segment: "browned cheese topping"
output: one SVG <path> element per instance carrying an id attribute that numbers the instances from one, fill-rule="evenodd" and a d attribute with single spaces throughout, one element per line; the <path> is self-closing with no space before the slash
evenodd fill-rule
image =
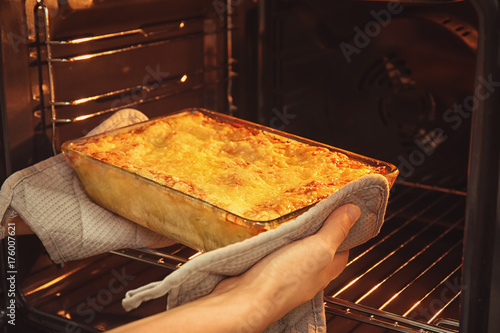
<path id="1" fill-rule="evenodd" d="M 244 218 L 262 221 L 274 219 L 314 203 L 330 195 L 346 184 L 366 174 L 384 172 L 382 168 L 373 167 L 350 159 L 345 155 L 322 147 L 313 146 L 270 133 L 217 121 L 198 112 L 181 114 L 153 121 L 140 128 L 114 136 L 106 135 L 90 138 L 80 145 L 75 145 L 73 149 L 166 186 L 170 187 L 212 204 Z"/>

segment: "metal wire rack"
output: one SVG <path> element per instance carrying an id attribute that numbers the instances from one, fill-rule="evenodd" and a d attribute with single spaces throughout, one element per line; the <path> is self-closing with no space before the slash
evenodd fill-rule
<path id="1" fill-rule="evenodd" d="M 390 200 L 384 226 L 380 235 L 371 241 L 351 251 L 351 258 L 346 269 L 326 290 L 325 302 L 327 313 L 350 318 L 381 327 L 402 332 L 458 332 L 458 326 L 462 256 L 465 196 L 455 192 L 431 191 L 422 186 L 404 186 L 399 185 Z"/>
<path id="2" fill-rule="evenodd" d="M 43 132 L 46 128 L 52 127 L 52 145 L 55 153 L 57 149 L 57 125 L 79 122 L 113 112 L 125 108 L 133 108 L 145 104 L 162 101 L 172 97 L 195 92 L 202 94 L 204 90 L 210 89 L 219 91 L 222 96 L 227 92 L 224 102 L 217 102 L 229 111 L 236 110 L 231 95 L 232 81 L 234 77 L 231 38 L 231 10 L 226 15 L 226 19 L 223 24 L 214 19 L 201 16 L 190 17 L 166 22 L 157 22 L 148 26 L 90 36 L 58 39 L 52 39 L 49 9 L 39 0 L 34 9 L 35 29 L 36 66 L 38 71 L 39 107 L 34 113 L 35 117 L 40 118 Z M 92 91 L 86 96 L 68 93 L 67 82 L 76 70 L 78 75 L 87 71 L 98 71 L 110 64 L 123 62 L 124 57 L 129 61 L 135 61 L 143 51 L 149 54 L 158 54 L 158 59 L 162 58 L 166 47 L 174 48 L 183 43 L 187 45 L 196 45 L 190 53 L 197 54 L 196 62 L 179 67 L 179 73 L 164 72 L 160 69 L 148 68 L 140 74 L 129 74 L 137 76 L 135 81 L 125 80 L 116 84 L 117 79 L 102 91 L 96 91 L 88 88 L 99 83 L 89 80 L 81 83 L 82 91 Z M 98 80 L 110 80 L 114 73 L 108 72 Z M 105 58 L 106 64 L 96 64 L 100 58 Z M 89 66 L 82 71 L 79 66 Z"/>

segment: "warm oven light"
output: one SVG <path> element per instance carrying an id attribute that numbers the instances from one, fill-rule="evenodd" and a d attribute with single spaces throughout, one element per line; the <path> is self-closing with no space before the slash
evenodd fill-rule
<path id="1" fill-rule="evenodd" d="M 72 59 L 76 61 L 80 60 L 84 60 L 92 58 L 94 56 L 91 54 L 87 54 L 85 55 L 77 56 Z"/>
<path id="2" fill-rule="evenodd" d="M 77 105 L 83 103 L 84 103 L 90 100 L 90 98 L 80 98 L 82 99 L 78 99 L 72 102 L 73 105 Z"/>
<path id="3" fill-rule="evenodd" d="M 64 317 L 68 319 L 71 319 L 71 314 L 65 311 L 65 310 L 61 310 L 57 312 L 57 314 Z"/>
<path id="4" fill-rule="evenodd" d="M 87 119 L 92 117 L 94 115 L 81 115 L 83 116 L 79 116 L 73 119 L 73 121 L 79 121 Z"/>

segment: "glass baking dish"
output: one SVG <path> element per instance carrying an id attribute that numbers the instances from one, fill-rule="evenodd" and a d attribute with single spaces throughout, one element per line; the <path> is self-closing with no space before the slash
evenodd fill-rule
<path id="1" fill-rule="evenodd" d="M 202 200 L 113 165 L 109 164 L 73 149 L 74 145 L 79 145 L 101 134 L 65 142 L 62 146 L 62 151 L 70 165 L 74 168 L 89 197 L 102 207 L 154 231 L 167 236 L 192 248 L 202 251 L 208 251 L 249 238 L 295 218 L 312 207 L 315 203 L 274 219 L 262 221 L 247 219 Z M 295 140 L 309 145 L 321 147 L 345 154 L 350 158 L 384 170 L 384 174 L 391 188 L 398 174 L 398 170 L 394 165 L 373 159 L 260 125 L 226 115 L 202 109 L 185 109 L 163 117 L 171 117 L 181 113 L 194 113 L 199 112 L 218 121 L 238 127 L 243 127 L 253 130 L 262 131 L 291 140 Z M 103 134 L 112 135 L 139 129 L 155 119 L 110 131 Z"/>

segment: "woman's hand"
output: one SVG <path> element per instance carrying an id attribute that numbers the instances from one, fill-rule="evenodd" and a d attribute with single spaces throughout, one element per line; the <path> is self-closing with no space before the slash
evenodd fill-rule
<path id="1" fill-rule="evenodd" d="M 361 213 L 359 208 L 351 204 L 347 204 L 340 207 L 330 214 L 321 229 L 315 234 L 287 245 L 267 256 L 253 266 L 244 274 L 221 281 L 212 293 L 197 300 L 178 307 L 118 328 L 114 332 L 197 332 L 259 332 L 301 304 L 311 299 L 344 270 L 347 262 L 348 252 L 336 253 L 338 247 L 346 237 L 350 229 Z"/>
<path id="2" fill-rule="evenodd" d="M 206 297 L 216 297 L 227 292 L 239 290 L 252 296 L 256 300 L 246 299 L 255 306 L 254 312 L 266 313 L 270 317 L 262 319 L 265 323 L 263 329 L 299 305 L 311 299 L 341 273 L 347 264 L 348 252 L 336 253 L 338 247 L 346 237 L 350 229 L 361 213 L 359 207 L 352 205 L 345 205 L 335 210 L 327 219 L 322 227 L 316 234 L 289 244 L 265 257 L 243 275 L 221 281 L 214 291 Z"/>

